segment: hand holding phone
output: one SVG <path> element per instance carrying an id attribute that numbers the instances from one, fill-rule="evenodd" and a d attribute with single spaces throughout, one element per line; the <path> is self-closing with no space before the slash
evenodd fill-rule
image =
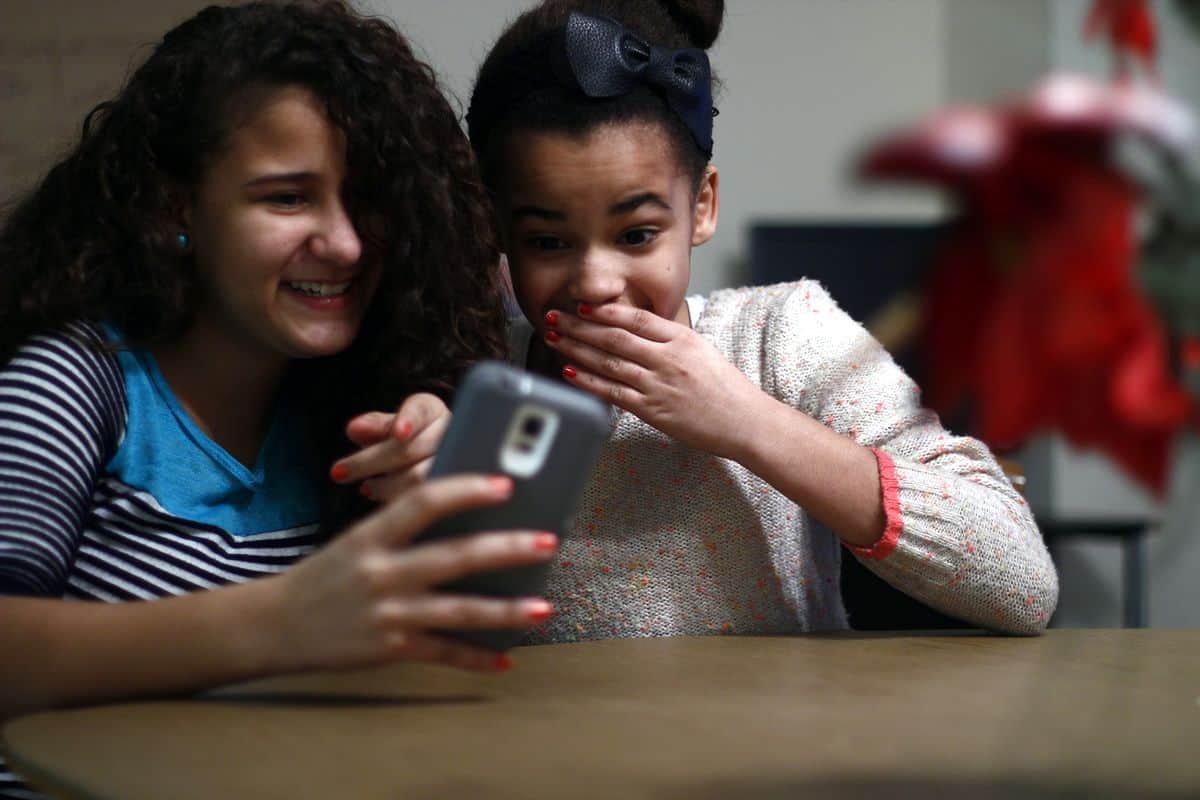
<path id="1" fill-rule="evenodd" d="M 469 511 L 437 523 L 421 536 L 422 540 L 459 536 L 487 530 L 528 529 L 550 531 L 563 538 L 577 509 L 578 502 L 611 427 L 609 408 L 592 396 L 568 386 L 498 362 L 489 361 L 473 366 L 463 381 L 453 404 L 453 418 L 435 457 L 429 477 L 466 472 L 507 475 L 515 482 L 511 499 L 503 505 Z M 456 593 L 508 597 L 536 596 L 544 590 L 550 565 L 542 564 L 476 575 L 442 588 Z M 521 631 L 455 631 L 454 636 L 497 651 L 513 646 L 521 636 Z"/>

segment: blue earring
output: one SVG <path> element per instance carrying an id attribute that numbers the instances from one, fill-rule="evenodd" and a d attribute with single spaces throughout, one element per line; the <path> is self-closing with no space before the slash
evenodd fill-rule
<path id="1" fill-rule="evenodd" d="M 180 251 L 185 252 L 190 248 L 190 238 L 187 233 L 183 232 L 178 233 L 176 238 L 178 247 Z"/>

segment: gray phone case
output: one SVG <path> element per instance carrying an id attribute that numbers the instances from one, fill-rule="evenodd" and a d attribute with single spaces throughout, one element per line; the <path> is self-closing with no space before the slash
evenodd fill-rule
<path id="1" fill-rule="evenodd" d="M 503 505 L 467 511 L 434 524 L 420 539 L 425 540 L 457 536 L 478 532 L 514 529 L 545 530 L 564 536 L 611 427 L 609 407 L 585 392 L 495 361 L 480 362 L 467 373 L 453 403 L 453 418 L 436 455 L 428 477 L 460 473 L 506 474 L 514 479 L 513 496 Z M 506 597 L 539 596 L 544 589 L 551 563 L 473 575 L 440 588 L 457 593 Z M 450 635 L 499 652 L 515 645 L 524 633 L 519 630 L 495 631 L 453 631 Z M 531 438 L 514 428 L 532 416 L 543 420 L 542 436 L 533 440 L 544 452 L 527 454 L 512 446 L 515 435 L 520 446 Z M 556 420 L 549 432 L 551 416 Z"/>

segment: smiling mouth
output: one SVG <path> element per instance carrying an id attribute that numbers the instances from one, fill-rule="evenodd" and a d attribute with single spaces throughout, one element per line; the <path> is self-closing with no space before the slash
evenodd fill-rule
<path id="1" fill-rule="evenodd" d="M 347 281 L 335 283 L 306 281 L 290 281 L 284 283 L 287 287 L 299 293 L 312 297 L 335 297 L 344 295 L 349 289 L 354 281 Z"/>

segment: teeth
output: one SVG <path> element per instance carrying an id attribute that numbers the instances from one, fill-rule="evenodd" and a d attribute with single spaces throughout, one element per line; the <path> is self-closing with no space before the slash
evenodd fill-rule
<path id="1" fill-rule="evenodd" d="M 350 281 L 339 283 L 331 283 L 300 281 L 286 283 L 289 287 L 310 296 L 319 297 L 328 297 L 341 295 L 345 293 L 351 285 Z"/>

